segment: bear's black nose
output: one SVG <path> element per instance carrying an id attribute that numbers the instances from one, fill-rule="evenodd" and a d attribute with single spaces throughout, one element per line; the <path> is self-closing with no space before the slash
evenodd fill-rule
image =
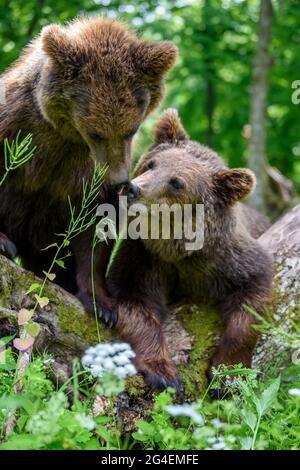
<path id="1" fill-rule="evenodd" d="M 134 199 L 138 197 L 140 193 L 140 190 L 136 183 L 132 182 L 127 182 L 129 183 L 125 186 L 124 191 L 128 198 L 130 199 Z"/>
<path id="2" fill-rule="evenodd" d="M 140 193 L 140 189 L 139 188 L 134 182 L 129 181 L 119 184 L 115 187 L 117 191 L 117 192 L 121 191 L 121 194 L 128 197 L 130 200 L 137 198 Z"/>

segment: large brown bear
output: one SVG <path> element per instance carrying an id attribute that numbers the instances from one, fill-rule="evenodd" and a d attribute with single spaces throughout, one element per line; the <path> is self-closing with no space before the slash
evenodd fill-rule
<path id="1" fill-rule="evenodd" d="M 23 136 L 33 133 L 32 147 L 36 147 L 33 159 L 24 166 L 11 173 L 7 181 L 0 190 L 0 251 L 11 257 L 15 255 L 16 247 L 25 267 L 39 275 L 48 268 L 53 255 L 51 251 L 40 251 L 55 240 L 55 234 L 63 232 L 69 223 L 68 196 L 77 207 L 81 202 L 82 180 L 90 180 L 94 165 L 93 160 L 109 166 L 98 201 L 114 201 L 114 186 L 128 182 L 132 138 L 145 118 L 160 102 L 163 92 L 163 77 L 175 62 L 177 48 L 170 42 L 146 43 L 130 32 L 123 24 L 102 18 L 77 19 L 65 27 L 53 24 L 44 28 L 38 38 L 27 47 L 16 62 L 0 77 L 1 95 L 6 100 L 0 103 L 0 174 L 3 174 L 3 138 L 13 139 L 20 129 Z M 68 259 L 67 269 L 57 271 L 56 282 L 71 292 L 76 293 L 88 308 L 92 309 L 91 292 L 90 260 L 92 231 L 75 238 L 70 249 L 74 256 Z M 95 254 L 95 284 L 99 315 L 106 317 L 113 307 L 105 285 L 105 275 L 111 247 L 105 243 L 99 245 Z"/>
<path id="2" fill-rule="evenodd" d="M 198 203 L 204 204 L 204 217 L 203 221 L 204 239 L 202 248 L 192 251 L 187 249 L 185 239 L 146 239 L 128 239 L 122 241 L 108 274 L 108 287 L 119 304 L 117 328 L 122 339 L 129 342 L 136 352 L 136 365 L 145 376 L 148 383 L 154 387 L 179 386 L 176 369 L 171 359 L 162 330 L 162 323 L 168 310 L 168 302 L 175 302 L 185 299 L 194 303 L 212 303 L 218 308 L 225 321 L 225 330 L 211 361 L 211 366 L 242 364 L 250 368 L 252 352 L 257 340 L 257 333 L 252 327 L 254 319 L 245 305 L 261 313 L 263 304 L 268 300 L 271 282 L 271 260 L 256 238 L 266 230 L 268 222 L 254 210 L 240 203 L 254 188 L 255 178 L 252 172 L 246 169 L 228 169 L 217 154 L 203 145 L 190 141 L 179 120 L 175 110 L 168 110 L 162 115 L 155 128 L 155 143 L 139 162 L 132 181 L 136 188 L 129 201 L 141 204 L 149 209 L 154 203 L 175 204 L 191 204 L 194 209 Z"/>

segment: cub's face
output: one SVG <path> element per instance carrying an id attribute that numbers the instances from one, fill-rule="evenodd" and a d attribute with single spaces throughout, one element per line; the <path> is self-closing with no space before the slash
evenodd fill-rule
<path id="1" fill-rule="evenodd" d="M 133 183 L 137 186 L 136 197 L 131 201 L 142 203 L 150 208 L 152 204 L 190 204 L 203 204 L 211 216 L 213 212 L 232 205 L 248 196 L 254 188 L 255 178 L 252 172 L 246 169 L 238 169 L 228 170 L 219 156 L 210 149 L 195 142 L 190 141 L 182 126 L 175 110 L 170 109 L 163 114 L 155 126 L 154 137 L 155 142 L 147 154 L 142 157 L 137 166 Z"/>
<path id="2" fill-rule="evenodd" d="M 112 184 L 120 184 L 127 181 L 131 154 L 131 143 L 134 135 L 145 118 L 158 104 L 163 94 L 163 77 L 175 62 L 177 48 L 171 43 L 165 42 L 153 44 L 145 43 L 129 32 L 122 24 L 100 18 L 75 21 L 66 27 L 51 25 L 45 28 L 41 34 L 42 50 L 47 59 L 43 69 L 42 84 L 39 94 L 39 100 L 44 116 L 67 139 L 83 142 L 89 147 L 91 158 L 103 165 L 107 165 L 106 179 Z"/>
<path id="3" fill-rule="evenodd" d="M 224 166 L 220 159 L 211 151 L 211 166 L 205 158 L 202 160 L 201 156 L 205 156 L 208 149 L 197 144 L 186 141 L 174 146 L 159 144 L 143 157 L 136 170 L 133 182 L 138 188 L 138 200 L 147 206 L 157 203 L 162 204 L 179 204 L 181 205 L 202 203 L 213 195 L 213 183 L 214 167 L 222 169 Z"/>

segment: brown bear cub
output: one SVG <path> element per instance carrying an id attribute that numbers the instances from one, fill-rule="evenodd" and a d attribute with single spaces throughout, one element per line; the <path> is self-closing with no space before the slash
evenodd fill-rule
<path id="1" fill-rule="evenodd" d="M 143 204 L 147 208 L 156 203 L 204 205 L 204 237 L 202 249 L 186 250 L 183 240 L 173 239 L 127 239 L 122 241 L 108 274 L 108 285 L 119 306 L 117 328 L 122 339 L 129 342 L 136 352 L 136 363 L 138 370 L 144 374 L 147 383 L 154 387 L 179 386 L 176 370 L 169 353 L 162 329 L 162 324 L 168 309 L 168 302 L 176 302 L 185 299 L 194 303 L 210 303 L 216 306 L 224 319 L 225 329 L 211 362 L 211 368 L 223 364 L 230 366 L 241 363 L 247 367 L 251 367 L 251 358 L 258 334 L 252 326 L 255 321 L 246 306 L 260 313 L 264 303 L 268 301 L 271 283 L 271 259 L 256 239 L 267 229 L 269 223 L 255 211 L 240 203 L 254 188 L 255 178 L 252 172 L 246 169 L 228 169 L 217 154 L 203 145 L 190 141 L 179 120 L 176 111 L 171 109 L 164 113 L 156 125 L 154 135 L 155 143 L 138 163 L 133 181 L 137 188 L 130 202 Z"/>
<path id="2" fill-rule="evenodd" d="M 52 251 L 40 251 L 55 241 L 55 234 L 64 232 L 68 225 L 70 217 L 67 196 L 77 208 L 80 204 L 82 193 L 82 180 L 91 181 L 95 161 L 108 166 L 98 202 L 114 202 L 116 185 L 128 182 L 132 138 L 145 118 L 160 102 L 163 92 L 163 77 L 176 61 L 176 47 L 170 42 L 147 43 L 130 32 L 123 24 L 99 17 L 87 19 L 79 19 L 65 26 L 53 25 L 46 26 L 38 37 L 24 50 L 17 62 L 0 77 L 4 98 L 0 104 L 0 175 L 3 174 L 3 142 L 5 138 L 12 140 L 21 129 L 21 136 L 33 133 L 32 148 L 36 147 L 33 159 L 23 167 L 13 172 L 0 190 L 0 250 L 8 256 L 15 257 L 16 247 L 25 267 L 39 275 L 48 268 L 53 256 Z M 56 280 L 60 285 L 71 292 L 76 293 L 88 308 L 92 309 L 90 264 L 93 234 L 91 230 L 74 239 L 71 248 L 73 256 L 68 259 L 67 270 L 58 270 Z M 97 302 L 100 316 L 105 317 L 112 311 L 112 301 L 105 286 L 105 275 L 111 247 L 104 243 L 98 245 L 95 255 L 95 282 Z"/>

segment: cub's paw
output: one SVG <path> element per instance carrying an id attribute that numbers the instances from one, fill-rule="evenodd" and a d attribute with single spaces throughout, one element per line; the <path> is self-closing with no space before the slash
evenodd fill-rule
<path id="1" fill-rule="evenodd" d="M 146 385 L 153 389 L 161 390 L 165 389 L 169 387 L 175 388 L 177 393 L 182 393 L 182 385 L 177 373 L 176 369 L 172 362 L 169 362 L 165 360 L 158 361 L 156 358 L 152 361 L 148 359 L 145 362 L 140 360 L 136 360 L 136 366 L 139 371 L 143 374 Z"/>
<path id="2" fill-rule="evenodd" d="M 148 374 L 144 374 L 145 380 L 145 384 L 151 388 L 151 389 L 162 390 L 163 390 L 169 387 L 174 388 L 178 394 L 182 394 L 183 390 L 182 384 L 180 378 L 177 376 L 173 378 L 166 377 L 157 373 L 146 373 Z"/>
<path id="3" fill-rule="evenodd" d="M 4 234 L 0 233 L 0 253 L 8 258 L 13 259 L 16 257 L 17 253 L 17 249 L 13 242 L 10 241 Z"/>
<path id="4" fill-rule="evenodd" d="M 99 299 L 96 300 L 96 305 L 94 306 L 93 298 L 92 295 L 86 292 L 80 292 L 76 295 L 83 304 L 89 313 L 94 314 L 95 312 L 95 306 L 98 315 L 100 319 L 110 327 L 110 328 L 115 325 L 118 319 L 118 308 L 111 299 L 107 297 L 99 301 Z"/>

